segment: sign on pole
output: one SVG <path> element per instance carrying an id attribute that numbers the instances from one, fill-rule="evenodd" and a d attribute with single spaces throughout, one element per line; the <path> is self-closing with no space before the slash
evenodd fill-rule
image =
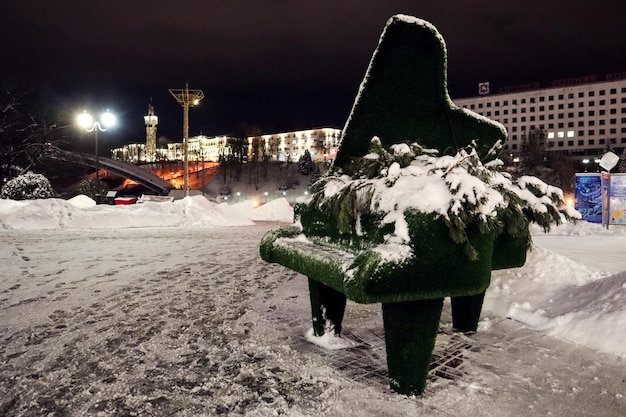
<path id="1" fill-rule="evenodd" d="M 607 172 L 602 172 L 602 225 L 608 229 L 609 223 L 610 199 L 609 200 L 610 185 L 610 181 L 611 175 Z"/>

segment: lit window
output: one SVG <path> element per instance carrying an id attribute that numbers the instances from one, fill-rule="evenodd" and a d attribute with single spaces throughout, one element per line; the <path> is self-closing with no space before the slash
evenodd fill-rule
<path id="1" fill-rule="evenodd" d="M 554 132 L 548 132 L 548 139 L 554 139 L 555 137 L 555 136 Z"/>
<path id="2" fill-rule="evenodd" d="M 567 137 L 570 138 L 574 137 L 574 131 L 568 131 L 567 133 Z"/>
<path id="3" fill-rule="evenodd" d="M 565 136 L 565 132 L 561 131 L 560 130 L 557 134 L 558 138 L 563 138 Z"/>

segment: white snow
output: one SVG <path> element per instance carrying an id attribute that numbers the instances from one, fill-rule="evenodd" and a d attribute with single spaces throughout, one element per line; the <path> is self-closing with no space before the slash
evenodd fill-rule
<path id="1" fill-rule="evenodd" d="M 0 228 L 22 230 L 49 229 L 112 229 L 154 227 L 203 227 L 248 226 L 253 225 L 255 221 L 270 221 L 293 222 L 293 210 L 285 198 L 277 199 L 256 208 L 251 200 L 229 205 L 225 203 L 218 204 L 211 202 L 202 196 L 194 196 L 171 202 L 147 202 L 139 204 L 121 205 L 96 205 L 92 199 L 83 195 L 72 198 L 67 201 L 58 199 L 15 201 L 11 200 L 0 200 Z"/>
<path id="2" fill-rule="evenodd" d="M 312 328 L 306 332 L 305 336 L 306 340 L 323 348 L 329 350 L 336 350 L 345 349 L 357 346 L 359 344 L 347 337 L 343 337 L 335 335 L 332 328 L 327 329 L 324 335 L 316 337 Z"/>
<path id="3" fill-rule="evenodd" d="M 379 137 L 372 137 L 371 142 L 372 148 L 365 161 L 385 161 L 374 165 L 373 174 L 365 167 L 351 178 L 339 173 L 323 177 L 317 184 L 312 199 L 319 207 L 353 204 L 355 216 L 350 219 L 350 228 L 360 235 L 360 212 L 374 213 L 384 216 L 380 226 L 391 225 L 391 231 L 384 236 L 384 243 L 406 244 L 406 250 L 395 253 L 389 261 L 402 260 L 401 255 L 411 256 L 409 229 L 405 215 L 408 210 L 415 210 L 449 220 L 451 232 L 457 235 L 457 242 L 463 240 L 458 237 L 465 234 L 465 225 L 472 221 L 482 223 L 492 231 L 507 230 L 511 224 L 504 223 L 502 212 L 509 211 L 514 218 L 523 217 L 523 211 L 530 211 L 535 216 L 533 220 L 548 230 L 553 225 L 561 223 L 561 219 L 581 219 L 580 213 L 566 206 L 560 189 L 549 185 L 537 178 L 525 176 L 515 181 L 508 173 L 494 169 L 499 163 L 483 164 L 473 145 L 459 150 L 455 155 L 439 155 L 426 153 L 419 144 L 398 144 L 390 147 L 393 156 L 382 147 Z M 403 167 L 394 158 L 408 156 L 412 158 L 409 164 Z M 373 153 L 381 153 L 380 158 L 372 158 Z M 380 254 L 390 252 L 381 249 Z"/>
<path id="4" fill-rule="evenodd" d="M 349 416 L 412 415 L 575 415 L 580 407 L 592 407 L 598 415 L 619 416 L 626 407 L 624 380 L 626 349 L 626 227 L 614 226 L 609 229 L 583 222 L 555 227 L 548 235 L 533 227 L 532 232 L 535 244 L 524 267 L 493 272 L 478 333 L 465 338 L 482 346 L 482 351 L 466 353 L 467 373 L 457 382 L 431 381 L 423 397 L 404 397 L 342 375 L 316 355 L 291 349 L 292 339 L 305 338 L 309 324 L 306 280 L 278 265 L 263 263 L 258 256 L 259 238 L 276 224 L 258 225 L 259 221 L 292 223 L 293 210 L 281 199 L 252 210 L 252 201 L 233 205 L 215 204 L 199 196 L 168 203 L 147 203 L 125 206 L 97 206 L 83 195 L 71 200 L 0 201 L 0 389 L 7 393 L 0 401 L 0 410 L 10 415 L 46 415 L 51 408 L 61 415 L 159 413 L 165 409 L 173 415 L 344 415 Z M 360 320 L 380 320 L 379 306 L 349 304 L 343 329 Z M 329 348 L 351 347 L 357 343 L 349 336 L 315 341 Z"/>
<path id="5" fill-rule="evenodd" d="M 535 246 L 529 255 L 526 265 L 522 268 L 492 272 L 492 285 L 487 292 L 484 307 L 500 316 L 507 316 L 524 323 L 532 328 L 543 331 L 552 336 L 586 346 L 599 351 L 611 353 L 626 359 L 626 278 L 626 253 L 621 245 L 626 241 L 626 228 L 617 226 L 607 230 L 596 224 L 582 222 L 578 225 L 566 224 L 556 228 L 547 236 L 536 228 L 533 234 Z M 616 245 L 611 252 L 604 250 L 604 246 L 594 246 L 592 238 L 600 236 L 606 245 Z M 568 254 L 574 252 L 574 257 L 568 257 L 558 253 Z"/>
<path id="6" fill-rule="evenodd" d="M 510 317 L 555 336 L 626 358 L 626 331 L 615 331 L 626 328 L 626 252 L 621 256 L 626 240 L 626 228 L 615 226 L 608 230 L 596 224 L 581 222 L 577 225 L 567 224 L 555 228 L 548 236 L 537 228 L 533 228 L 533 239 L 540 244 L 530 251 L 526 265 L 522 268 L 492 272 L 492 282 L 485 299 L 485 308 L 503 317 Z M 255 209 L 252 201 L 244 201 L 233 205 L 213 203 L 199 195 L 172 202 L 149 202 L 131 205 L 97 205 L 89 197 L 79 196 L 67 201 L 56 199 L 22 201 L 0 200 L 0 225 L 6 229 L 18 230 L 73 229 L 78 230 L 165 227 L 181 227 L 186 228 L 251 226 L 260 221 L 292 223 L 293 209 L 285 199 L 277 199 Z M 608 259 L 585 243 L 598 235 L 618 250 Z M 381 252 L 392 258 L 400 245 L 389 244 L 380 248 Z M 584 254 L 578 253 L 575 260 L 557 253 L 583 248 Z M 547 242 L 545 236 L 559 237 L 548 250 L 541 247 L 541 242 Z M 603 269 L 588 268 L 584 263 L 587 258 L 592 262 L 602 262 Z M 570 308 L 563 310 L 563 302 Z"/>

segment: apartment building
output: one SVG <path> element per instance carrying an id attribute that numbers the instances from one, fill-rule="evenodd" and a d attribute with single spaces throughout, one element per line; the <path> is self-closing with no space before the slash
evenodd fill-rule
<path id="1" fill-rule="evenodd" d="M 250 157 L 256 152 L 263 152 L 273 160 L 285 161 L 289 160 L 295 163 L 307 150 L 311 155 L 313 160 L 320 162 L 333 160 L 337 152 L 341 135 L 341 129 L 324 127 L 320 128 L 263 135 L 248 137 L 249 149 L 248 153 Z"/>
<path id="2" fill-rule="evenodd" d="M 505 150 L 514 155 L 520 152 L 525 141 L 533 131 L 545 133 L 546 151 L 561 151 L 577 159 L 595 158 L 610 150 L 620 155 L 626 147 L 626 73 L 607 74 L 603 81 L 598 81 L 595 76 L 554 81 L 550 88 L 543 88 L 537 83 L 499 89 L 497 94 L 490 94 L 488 83 L 482 83 L 479 87 L 480 96 L 452 100 L 457 106 L 466 108 L 486 117 L 499 122 L 505 126 L 508 132 L 508 138 Z"/>

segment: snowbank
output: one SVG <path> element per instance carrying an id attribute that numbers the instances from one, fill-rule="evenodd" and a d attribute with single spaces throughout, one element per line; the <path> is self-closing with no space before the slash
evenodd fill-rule
<path id="1" fill-rule="evenodd" d="M 616 250 L 611 253 L 600 247 L 594 247 L 591 239 L 599 236 L 610 245 L 622 246 L 626 233 L 626 227 L 604 228 L 600 225 L 584 222 L 564 224 L 553 229 L 547 237 L 554 239 L 558 249 L 549 250 L 540 246 L 546 235 L 537 227 L 532 227 L 533 239 L 537 242 L 529 253 L 526 264 L 520 268 L 492 272 L 492 281 L 485 298 L 484 309 L 500 317 L 509 317 L 546 334 L 600 351 L 626 358 L 626 302 L 626 259 Z M 601 259 L 605 268 L 614 271 L 622 271 L 615 274 L 587 267 L 587 259 Z M 575 259 L 554 252 L 583 253 Z"/>
<path id="2" fill-rule="evenodd" d="M 293 210 L 286 199 L 278 199 L 254 209 L 251 202 L 243 202 L 230 206 L 224 203 L 218 204 L 211 202 L 202 196 L 193 196 L 171 202 L 148 202 L 130 205 L 96 205 L 91 198 L 81 195 L 68 200 L 56 199 L 18 201 L 0 199 L 0 228 L 18 230 L 75 229 L 110 229 L 156 227 L 216 227 L 249 226 L 258 221 L 293 222 Z"/>

